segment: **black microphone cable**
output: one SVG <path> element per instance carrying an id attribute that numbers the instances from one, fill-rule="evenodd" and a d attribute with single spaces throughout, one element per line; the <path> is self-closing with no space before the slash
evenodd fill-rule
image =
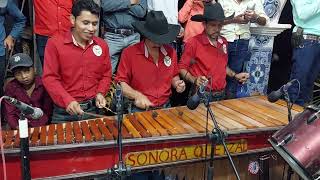
<path id="1" fill-rule="evenodd" d="M 206 125 L 205 134 L 208 139 L 209 139 L 208 123 L 209 121 L 209 110 L 207 109 L 206 121 Z M 205 103 L 210 103 L 209 100 L 209 98 L 212 92 L 212 88 L 213 82 L 211 75 L 208 80 L 209 80 L 210 87 L 209 88 L 209 93 L 208 97 L 206 97 L 208 102 Z M 204 162 L 208 161 L 207 160 L 208 144 L 208 140 L 205 144 L 205 155 Z M 205 163 L 205 167 L 203 173 L 204 179 L 205 179 L 207 172 L 207 163 Z"/>
<path id="2" fill-rule="evenodd" d="M 0 100 L 0 141 L 1 155 L 3 168 L 2 166 L 3 174 L 3 176 L 4 180 L 7 180 L 7 169 L 5 157 L 4 152 L 3 134 L 1 133 L 3 132 L 2 129 L 2 123 L 1 125 L 2 117 L 2 102 L 4 98 L 5 97 L 1 97 Z"/>

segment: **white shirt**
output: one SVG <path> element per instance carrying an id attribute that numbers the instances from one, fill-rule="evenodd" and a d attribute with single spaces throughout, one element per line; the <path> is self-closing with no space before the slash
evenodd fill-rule
<path id="1" fill-rule="evenodd" d="M 154 10 L 155 11 L 163 11 L 164 14 L 167 19 L 168 23 L 171 24 L 177 24 L 178 26 L 178 0 L 147 0 L 148 7 L 148 11 Z"/>
<path id="2" fill-rule="evenodd" d="M 243 0 L 240 3 L 236 0 L 219 0 L 219 2 L 222 6 L 224 10 L 225 16 L 228 17 L 235 13 L 235 16 L 245 12 L 246 10 L 250 8 L 254 8 L 255 13 L 260 16 L 266 18 L 268 24 L 269 19 L 267 15 L 265 14 L 262 2 L 261 0 Z M 228 42 L 233 42 L 240 37 L 240 39 L 250 39 L 251 34 L 250 31 L 250 22 L 247 24 L 239 24 L 235 23 L 229 24 L 223 26 L 221 31 L 221 35 L 226 38 Z"/>

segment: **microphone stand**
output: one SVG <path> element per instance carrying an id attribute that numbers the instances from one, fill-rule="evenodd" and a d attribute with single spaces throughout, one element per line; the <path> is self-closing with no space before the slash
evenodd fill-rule
<path id="1" fill-rule="evenodd" d="M 292 108 L 293 104 L 290 99 L 289 93 L 288 92 L 288 88 L 284 87 L 283 90 L 284 94 L 284 98 L 286 102 L 287 106 L 288 114 L 288 122 L 290 123 L 292 120 Z M 293 173 L 293 168 L 292 170 L 291 166 L 289 166 L 287 172 L 287 180 L 291 180 L 291 177 Z"/>
<path id="2" fill-rule="evenodd" d="M 115 165 L 115 167 L 108 170 L 108 173 L 112 175 L 114 174 L 116 175 L 116 179 L 120 179 L 121 180 L 125 178 L 125 176 L 129 176 L 131 174 L 131 170 L 130 166 L 126 166 L 123 161 L 122 154 L 123 148 L 122 137 L 122 133 L 123 115 L 123 108 L 122 104 L 123 102 L 122 91 L 120 86 L 118 86 L 116 90 L 116 94 L 117 104 L 116 103 L 117 118 L 118 134 L 117 141 L 119 157 L 118 164 Z"/>
<path id="3" fill-rule="evenodd" d="M 215 116 L 212 110 L 211 109 L 210 104 L 207 97 L 204 94 L 203 97 L 201 99 L 207 109 L 207 113 L 208 111 L 213 122 L 215 127 L 213 128 L 212 133 L 208 137 L 211 143 L 211 150 L 210 157 L 210 161 L 207 173 L 207 178 L 208 180 L 212 180 L 214 175 L 213 171 L 214 157 L 214 151 L 216 146 L 216 142 L 222 143 L 224 147 L 224 149 L 227 154 L 227 156 L 235 174 L 237 178 L 237 180 L 240 180 L 239 174 L 238 173 L 231 156 L 229 151 L 226 145 L 225 140 L 225 134 L 220 128 L 215 118 Z"/>
<path id="4" fill-rule="evenodd" d="M 289 94 L 287 88 L 285 88 L 283 89 L 284 93 L 284 97 L 287 104 L 288 116 L 288 122 L 291 122 L 292 120 L 292 109 L 293 103 L 291 102 Z"/>
<path id="5" fill-rule="evenodd" d="M 20 151 L 21 167 L 21 175 L 22 175 L 21 179 L 24 180 L 31 180 L 30 169 L 29 151 L 29 147 L 28 128 L 28 121 L 24 114 L 22 113 L 20 113 L 19 126 L 20 147 Z"/>

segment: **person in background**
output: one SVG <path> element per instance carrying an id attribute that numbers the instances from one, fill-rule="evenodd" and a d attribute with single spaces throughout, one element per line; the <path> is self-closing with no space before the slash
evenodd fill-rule
<path id="1" fill-rule="evenodd" d="M 109 89 L 111 81 L 111 67 L 108 46 L 103 39 L 94 36 L 98 28 L 100 8 L 93 0 L 77 0 L 72 8 L 72 15 L 70 19 L 73 28 L 64 34 L 58 34 L 49 39 L 45 50 L 43 80 L 44 85 L 55 104 L 54 105 L 52 120 L 53 123 L 59 123 L 77 120 L 93 118 L 84 112 L 95 113 L 99 113 L 99 109 L 105 107 L 106 103 L 105 95 Z"/>
<path id="2" fill-rule="evenodd" d="M 314 85 L 314 82 L 318 76 L 320 71 L 320 4 L 320 0 L 291 0 L 293 16 L 295 26 L 293 30 L 292 40 L 293 46 L 293 51 L 291 75 L 290 80 L 296 79 L 299 80 L 301 87 L 293 86 L 293 88 L 289 88 L 289 94 L 292 100 L 297 100 L 294 102 L 300 105 L 304 105 L 312 100 L 312 93 Z"/>
<path id="3" fill-rule="evenodd" d="M 230 69 L 227 65 L 228 58 L 227 49 L 228 44 L 225 38 L 220 35 L 221 29 L 225 20 L 231 19 L 234 16 L 225 17 L 222 7 L 218 2 L 214 4 L 206 4 L 205 6 L 203 15 L 201 14 L 193 16 L 191 20 L 203 23 L 204 31 L 200 34 L 193 37 L 186 43 L 185 50 L 179 63 L 180 75 L 184 79 L 198 87 L 202 85 L 206 86 L 208 101 L 214 101 L 223 100 L 225 96 L 226 76 L 228 76 L 235 79 L 241 83 L 245 82 L 249 77 L 249 73 L 237 73 Z"/>
<path id="4" fill-rule="evenodd" d="M 104 32 L 105 30 L 104 39 L 108 43 L 110 52 L 112 69 L 112 73 L 114 74 L 117 68 L 120 55 L 123 49 L 131 45 L 138 43 L 140 40 L 140 35 L 134 29 L 132 25 L 133 22 L 143 20 L 147 12 L 147 0 L 101 0 L 101 5 L 103 12 L 103 17 L 102 17 L 104 25 Z"/>
<path id="5" fill-rule="evenodd" d="M 137 44 L 124 49 L 121 58 L 116 78 L 116 80 L 121 86 L 123 90 L 124 96 L 134 101 L 133 112 L 139 111 L 143 111 L 150 108 L 161 108 L 170 107 L 170 103 L 169 98 L 171 94 L 171 86 L 178 92 L 183 92 L 185 89 L 185 85 L 184 81 L 180 80 L 177 62 L 177 56 L 175 51 L 171 46 L 165 45 L 171 42 L 175 39 L 179 32 L 180 27 L 177 25 L 168 24 L 166 19 L 162 11 L 151 11 L 147 14 L 146 21 L 142 21 L 133 23 L 134 28 L 143 36 L 144 40 Z"/>
<path id="6" fill-rule="evenodd" d="M 251 36 L 250 29 L 250 24 L 254 23 L 263 27 L 269 20 L 268 16 L 265 14 L 263 6 L 261 1 L 251 0 L 219 0 L 218 2 L 220 3 L 223 9 L 226 16 L 235 15 L 235 17 L 229 20 L 225 21 L 221 31 L 221 35 L 227 39 L 228 43 L 228 66 L 237 73 L 242 72 L 246 63 L 250 59 L 249 44 L 249 40 Z M 236 98 L 237 86 L 238 88 L 238 82 L 233 78 L 227 78 L 226 94 L 227 98 Z"/>
<path id="7" fill-rule="evenodd" d="M 203 32 L 204 28 L 201 22 L 199 22 L 191 21 L 191 17 L 196 14 L 202 14 L 204 9 L 204 4 L 207 3 L 215 3 L 215 1 L 209 0 L 186 0 L 185 4 L 183 6 L 180 10 L 178 15 L 178 19 L 181 24 L 185 24 L 184 27 L 184 31 L 185 29 L 183 41 L 185 44 L 190 38 Z"/>
<path id="8" fill-rule="evenodd" d="M 148 0 L 148 11 L 162 11 L 166 17 L 169 24 L 173 24 L 180 25 L 178 21 L 178 0 L 160 0 L 162 1 L 156 0 Z M 175 48 L 179 59 L 180 56 L 182 52 L 181 45 L 181 38 L 183 37 L 184 33 L 184 29 L 181 25 L 180 27 L 180 31 L 175 41 L 174 41 L 170 44 Z"/>
<path id="9" fill-rule="evenodd" d="M 15 3 L 12 2 L 12 0 L 0 0 L 0 98 L 3 94 L 4 78 L 6 70 L 6 49 L 9 51 L 13 50 L 14 42 L 14 41 L 20 37 L 25 26 L 26 21 L 26 17 L 22 14 L 18 8 Z M 6 18 L 5 16 L 7 15 L 12 16 L 14 19 L 14 23 L 11 31 L 7 37 L 6 34 L 4 24 Z"/>
<path id="10" fill-rule="evenodd" d="M 70 18 L 72 5 L 74 0 L 33 0 L 34 8 L 34 31 L 36 38 L 37 51 L 41 62 L 42 66 L 44 65 L 44 54 L 45 48 L 48 38 L 56 34 L 63 34 L 71 28 Z"/>
<path id="11" fill-rule="evenodd" d="M 10 81 L 7 85 L 5 91 L 5 96 L 9 96 L 34 107 L 40 108 L 43 112 L 43 116 L 39 119 L 33 119 L 31 116 L 27 116 L 28 122 L 29 127 L 34 127 L 46 125 L 49 121 L 52 111 L 52 101 L 50 97 L 44 87 L 40 76 L 36 76 L 32 60 L 27 54 L 19 53 L 12 56 L 9 60 L 9 70 L 14 74 L 14 80 Z M 5 101 L 4 106 L 4 116 L 8 123 L 11 129 L 18 129 L 18 122 L 20 115 L 20 110 L 14 106 Z"/>

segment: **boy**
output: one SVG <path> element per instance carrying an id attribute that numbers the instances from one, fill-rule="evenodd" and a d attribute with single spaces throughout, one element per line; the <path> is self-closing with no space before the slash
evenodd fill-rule
<path id="1" fill-rule="evenodd" d="M 41 77 L 35 75 L 35 71 L 33 66 L 33 62 L 29 56 L 23 53 L 19 53 L 12 56 L 9 60 L 9 70 L 13 72 L 14 78 L 6 87 L 5 91 L 5 95 L 19 100 L 34 107 L 37 107 L 43 110 L 44 114 L 40 119 L 35 120 L 28 116 L 27 116 L 29 127 L 33 127 L 40 126 L 47 124 L 52 111 L 52 102 L 42 83 Z M 5 102 L 4 105 L 4 115 L 9 125 L 13 129 L 18 129 L 18 123 L 20 112 L 21 111 L 9 103 Z"/>

